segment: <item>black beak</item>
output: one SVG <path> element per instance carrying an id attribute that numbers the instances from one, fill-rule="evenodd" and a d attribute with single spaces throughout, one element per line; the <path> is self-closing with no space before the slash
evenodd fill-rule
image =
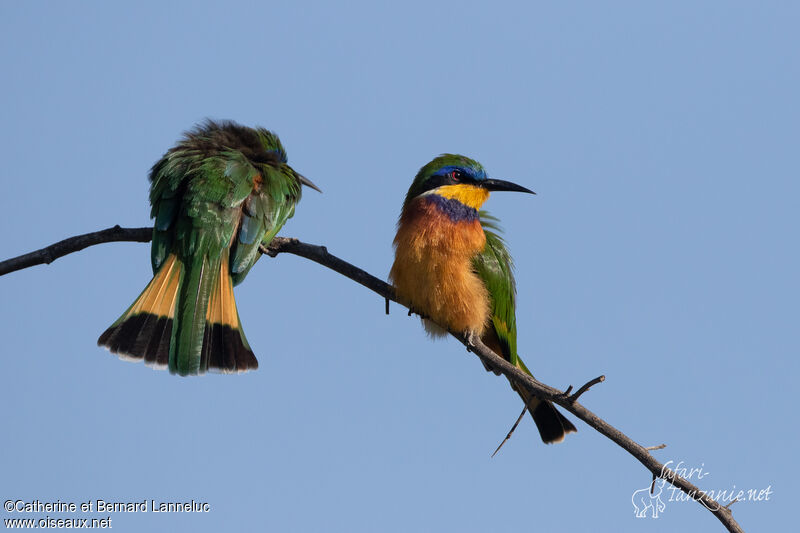
<path id="1" fill-rule="evenodd" d="M 490 191 L 508 191 L 521 192 L 533 194 L 537 194 L 535 192 L 526 188 L 511 182 L 497 179 L 487 179 L 479 182 L 480 186 Z"/>
<path id="2" fill-rule="evenodd" d="M 301 184 L 302 184 L 311 188 L 321 193 L 322 193 L 321 189 L 318 188 L 314 183 L 304 176 L 298 173 L 296 173 L 296 175 Z"/>

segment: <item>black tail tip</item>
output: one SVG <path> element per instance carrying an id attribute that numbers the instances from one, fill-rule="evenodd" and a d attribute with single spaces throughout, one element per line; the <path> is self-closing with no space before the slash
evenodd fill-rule
<path id="1" fill-rule="evenodd" d="M 258 369 L 258 361 L 243 336 L 240 330 L 234 329 L 227 325 L 216 323 L 207 323 L 205 328 L 203 345 L 201 353 L 201 367 L 206 368 L 211 372 L 230 373 L 240 373 Z"/>
<path id="2" fill-rule="evenodd" d="M 158 368 L 165 368 L 168 362 L 172 320 L 147 313 L 143 313 L 129 317 L 122 322 L 108 328 L 98 339 L 97 345 L 108 349 L 111 353 L 116 354 L 122 359 L 133 361 L 143 361 L 148 365 Z"/>
<path id="3" fill-rule="evenodd" d="M 547 444 L 552 444 L 562 442 L 568 433 L 577 432 L 577 428 L 566 417 L 561 414 L 551 402 L 547 401 L 541 401 L 531 413 L 539 431 L 542 441 Z"/>

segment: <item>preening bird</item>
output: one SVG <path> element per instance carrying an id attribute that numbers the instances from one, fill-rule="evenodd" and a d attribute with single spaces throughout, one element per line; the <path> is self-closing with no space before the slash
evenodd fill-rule
<path id="1" fill-rule="evenodd" d="M 258 246 L 269 243 L 294 212 L 303 184 L 319 191 L 315 185 L 288 165 L 286 152 L 276 134 L 263 128 L 248 128 L 232 122 L 207 121 L 189 132 L 154 165 L 149 173 L 151 217 L 155 219 L 151 255 L 154 277 L 128 310 L 99 337 L 98 344 L 127 359 L 139 360 L 184 376 L 204 373 L 209 369 L 225 372 L 240 372 L 257 368 L 258 363 L 244 335 L 234 299 L 233 286 L 241 282 L 259 257 Z"/>
<path id="2" fill-rule="evenodd" d="M 395 259 L 390 274 L 398 299 L 428 319 L 422 319 L 426 330 L 434 336 L 447 333 L 432 322 L 440 324 L 451 330 L 477 336 L 486 345 L 522 371 L 531 374 L 517 353 L 517 332 L 515 312 L 516 291 L 512 260 L 495 224 L 496 219 L 479 210 L 493 191 L 514 191 L 535 194 L 531 190 L 507 181 L 489 178 L 484 168 L 476 161 L 461 155 L 443 154 L 420 169 L 405 198 L 394 243 Z M 532 416 L 545 443 L 561 442 L 567 433 L 576 431 L 575 426 L 559 412 L 551 402 L 539 399 L 512 381 L 511 386 L 521 397 Z"/>

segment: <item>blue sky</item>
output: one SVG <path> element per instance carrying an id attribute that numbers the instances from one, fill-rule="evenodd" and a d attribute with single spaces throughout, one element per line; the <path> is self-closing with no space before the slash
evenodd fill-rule
<path id="1" fill-rule="evenodd" d="M 440 152 L 461 152 L 482 162 L 491 175 L 531 187 L 538 196 L 496 193 L 485 206 L 501 220 L 517 266 L 519 350 L 539 379 L 562 388 L 605 373 L 607 381 L 584 396 L 582 403 L 644 445 L 669 444 L 656 457 L 705 470 L 700 486 L 716 490 L 772 487 L 770 501 L 736 503 L 734 514 L 746 531 L 779 530 L 789 521 L 797 495 L 795 387 L 799 354 L 798 143 L 798 8 L 794 3 L 697 2 L 451 3 L 207 3 L 5 2 L 0 9 L 3 189 L 0 199 L 0 259 L 17 255 L 69 236 L 108 227 L 148 225 L 147 170 L 187 129 L 205 117 L 229 119 L 278 131 L 294 166 L 325 191 L 308 191 L 282 233 L 317 244 L 383 278 L 392 261 L 391 241 L 403 196 L 418 168 Z M 668 501 L 660 518 L 635 518 L 630 495 L 651 481 L 645 468 L 585 424 L 562 445 L 544 446 L 527 418 L 497 458 L 489 457 L 521 409 L 519 398 L 452 339 L 434 342 L 398 305 L 387 318 L 380 297 L 324 268 L 292 256 L 261 260 L 236 292 L 241 318 L 261 368 L 245 375 L 185 379 L 120 361 L 94 345 L 97 337 L 133 300 L 150 278 L 149 249 L 145 244 L 123 243 L 96 246 L 53 263 L 0 277 L 0 398 L 4 406 L 0 492 L 3 500 L 206 501 L 212 510 L 204 514 L 114 514 L 114 531 L 238 530 L 297 531 L 708 531 L 723 530 L 715 518 L 695 503 Z M 4 512 L 3 518 L 46 516 Z M 104 514 L 56 515 L 103 518 Z"/>

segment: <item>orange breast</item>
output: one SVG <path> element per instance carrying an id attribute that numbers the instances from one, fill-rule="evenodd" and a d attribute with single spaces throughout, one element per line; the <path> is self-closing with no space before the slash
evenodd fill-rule
<path id="1" fill-rule="evenodd" d="M 455 222 L 423 197 L 413 201 L 403 212 L 395 239 L 395 260 L 390 273 L 390 279 L 395 286 L 398 299 L 406 305 L 454 331 L 482 334 L 488 322 L 490 309 L 488 292 L 480 278 L 473 272 L 472 259 L 484 249 L 486 239 L 479 220 L 463 220 Z"/>

